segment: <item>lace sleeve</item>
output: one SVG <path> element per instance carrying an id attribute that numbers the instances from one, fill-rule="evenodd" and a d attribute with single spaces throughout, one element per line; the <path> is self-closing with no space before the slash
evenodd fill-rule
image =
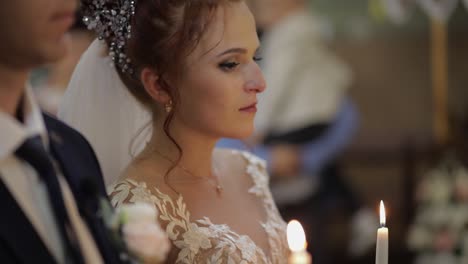
<path id="1" fill-rule="evenodd" d="M 249 193 L 254 194 L 260 198 L 266 198 L 270 196 L 269 185 L 269 175 L 266 168 L 266 161 L 250 153 L 251 152 L 241 151 L 240 154 L 246 162 L 246 170 L 247 174 L 251 176 L 254 183 L 254 185 L 249 189 Z"/>
<path id="2" fill-rule="evenodd" d="M 142 202 L 146 202 L 152 205 L 155 205 L 154 200 L 152 196 L 150 191 L 146 188 L 146 183 L 143 182 L 139 183 L 130 179 L 126 179 L 118 182 L 112 185 L 108 190 L 108 192 L 112 206 L 116 208 L 120 207 L 122 204 L 129 203 Z"/>

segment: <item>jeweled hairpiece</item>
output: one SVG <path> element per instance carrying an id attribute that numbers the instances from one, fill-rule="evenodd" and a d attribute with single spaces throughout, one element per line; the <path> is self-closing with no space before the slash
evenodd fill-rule
<path id="1" fill-rule="evenodd" d="M 133 68 L 130 60 L 126 54 L 126 47 L 127 41 L 131 36 L 131 21 L 132 17 L 135 13 L 135 0 L 92 0 L 83 11 L 84 13 L 83 21 L 89 30 L 94 30 L 97 34 L 99 40 L 108 40 L 109 50 L 109 55 L 112 60 L 112 64 L 116 66 L 124 73 L 129 72 L 127 73 L 133 74 Z"/>

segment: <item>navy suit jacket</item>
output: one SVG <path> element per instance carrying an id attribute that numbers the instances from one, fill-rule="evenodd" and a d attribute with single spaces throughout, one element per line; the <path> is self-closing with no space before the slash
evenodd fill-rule
<path id="1" fill-rule="evenodd" d="M 111 237 L 110 232 L 97 212 L 102 199 L 108 201 L 100 167 L 94 152 L 85 138 L 76 131 L 63 123 L 45 114 L 44 119 L 48 131 L 51 154 L 58 164 L 72 191 L 80 213 L 92 234 L 105 263 L 123 263 L 119 256 L 124 250 Z M 0 263 L 55 263 L 55 260 L 14 198 L 1 180 L 0 182 Z"/>

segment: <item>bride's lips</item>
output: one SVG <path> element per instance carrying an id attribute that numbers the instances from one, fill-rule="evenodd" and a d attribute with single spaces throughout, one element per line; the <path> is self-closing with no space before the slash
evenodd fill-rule
<path id="1" fill-rule="evenodd" d="M 254 102 L 254 103 L 247 106 L 239 109 L 239 111 L 244 112 L 250 113 L 254 113 L 257 112 L 257 106 L 256 108 L 257 102 Z"/>

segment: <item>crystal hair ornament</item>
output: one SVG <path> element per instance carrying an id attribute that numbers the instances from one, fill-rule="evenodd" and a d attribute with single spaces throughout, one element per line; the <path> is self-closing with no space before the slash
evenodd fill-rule
<path id="1" fill-rule="evenodd" d="M 124 73 L 133 74 L 134 70 L 128 57 L 125 53 L 127 41 L 131 36 L 131 21 L 132 17 L 135 13 L 135 0 L 92 0 L 92 1 L 83 12 L 84 13 L 83 21 L 89 30 L 94 30 L 97 34 L 99 40 L 108 40 L 109 55 L 112 60 L 111 65 L 117 67 Z"/>

